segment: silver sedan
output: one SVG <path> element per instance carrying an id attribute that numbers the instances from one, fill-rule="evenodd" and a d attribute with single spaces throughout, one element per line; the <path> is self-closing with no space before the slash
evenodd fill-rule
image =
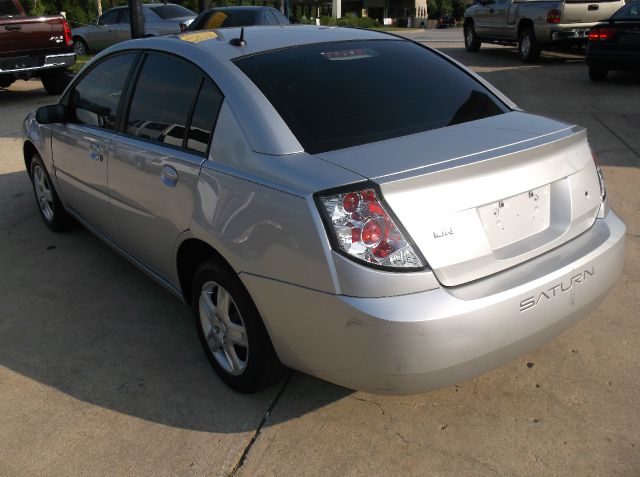
<path id="1" fill-rule="evenodd" d="M 608 206 L 605 186 L 584 128 L 523 112 L 486 82 L 441 53 L 405 39 L 380 32 L 308 26 L 213 30 L 121 43 L 98 55 L 72 82 L 58 103 L 28 115 L 24 124 L 24 155 L 42 218 L 52 231 L 62 231 L 78 221 L 190 306 L 204 352 L 221 379 L 238 392 L 254 392 L 273 384 L 292 368 L 350 388 L 390 394 L 417 393 L 456 383 L 506 362 L 552 338 L 597 307 L 617 281 L 623 266 L 625 225 Z"/>
<path id="2" fill-rule="evenodd" d="M 129 7 L 124 6 L 110 9 L 89 25 L 73 29 L 72 34 L 74 49 L 78 55 L 83 55 L 89 52 L 102 50 L 116 43 L 131 39 L 131 32 Z M 159 36 L 179 33 L 188 27 L 196 16 L 194 12 L 180 5 L 153 3 L 143 5 L 145 36 Z"/>

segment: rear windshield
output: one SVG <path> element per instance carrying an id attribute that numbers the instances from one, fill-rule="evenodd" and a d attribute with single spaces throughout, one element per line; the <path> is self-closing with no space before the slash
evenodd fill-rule
<path id="1" fill-rule="evenodd" d="M 210 29 L 232 27 L 256 25 L 257 23 L 258 11 L 254 10 L 221 10 L 219 11 L 212 11 L 207 17 L 203 18 L 201 29 Z"/>
<path id="2" fill-rule="evenodd" d="M 19 12 L 14 3 L 13 0 L 0 0 L 0 16 L 18 16 L 22 14 Z"/>
<path id="3" fill-rule="evenodd" d="M 408 41 L 392 40 L 370 40 L 316 44 L 268 52 L 236 59 L 235 63 L 257 86 L 273 105 L 307 152 L 314 153 L 323 152 L 402 136 L 501 114 L 508 110 L 495 96 L 469 75 L 430 50 Z M 451 138 L 455 141 L 465 138 Z"/>
<path id="4" fill-rule="evenodd" d="M 162 5 L 160 6 L 150 7 L 151 10 L 162 19 L 169 19 L 190 16 L 196 15 L 191 11 L 181 6 L 177 5 Z"/>

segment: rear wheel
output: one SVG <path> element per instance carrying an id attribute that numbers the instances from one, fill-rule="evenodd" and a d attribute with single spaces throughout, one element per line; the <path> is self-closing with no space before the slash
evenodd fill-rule
<path id="1" fill-rule="evenodd" d="M 480 49 L 481 43 L 476 34 L 473 24 L 470 23 L 464 26 L 464 33 L 465 47 L 467 51 L 472 52 L 476 52 Z"/>
<path id="2" fill-rule="evenodd" d="M 608 74 L 608 70 L 604 68 L 598 67 L 589 67 L 589 76 L 592 81 L 601 81 L 605 80 Z"/>
<path id="3" fill-rule="evenodd" d="M 206 355 L 217 374 L 229 387 L 241 393 L 254 393 L 273 385 L 285 375 L 286 369 L 279 361 L 258 311 L 249 294 L 235 274 L 227 268 L 214 261 L 207 261 L 201 265 L 195 273 L 192 291 L 192 304 L 195 323 L 198 335 Z"/>
<path id="4" fill-rule="evenodd" d="M 64 90 L 68 84 L 70 80 L 68 73 L 65 69 L 57 69 L 42 74 L 41 80 L 45 89 L 49 94 L 56 95 L 61 94 Z"/>
<path id="5" fill-rule="evenodd" d="M 34 193 L 37 201 L 40 214 L 46 225 L 52 230 L 56 232 L 60 232 L 68 229 L 73 222 L 71 218 L 66 212 L 56 192 L 50 177 L 39 155 L 35 154 L 31 163 L 31 176 Z"/>
<path id="6" fill-rule="evenodd" d="M 83 56 L 87 54 L 89 50 L 88 51 L 88 47 L 86 43 L 83 39 L 79 38 L 74 38 L 73 40 L 73 44 L 75 53 L 79 56 Z"/>
<path id="7" fill-rule="evenodd" d="M 539 57 L 541 53 L 541 48 L 535 36 L 533 29 L 530 27 L 526 27 L 522 29 L 519 37 L 518 50 L 519 57 L 523 62 L 530 63 L 536 61 Z"/>

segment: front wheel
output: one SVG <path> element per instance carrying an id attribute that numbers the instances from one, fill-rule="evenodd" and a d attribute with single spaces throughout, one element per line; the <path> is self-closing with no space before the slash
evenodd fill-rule
<path id="1" fill-rule="evenodd" d="M 465 47 L 467 51 L 472 52 L 476 52 L 480 49 L 481 43 L 476 34 L 473 24 L 469 24 L 464 26 L 464 33 Z"/>
<path id="2" fill-rule="evenodd" d="M 74 38 L 73 40 L 73 44 L 75 53 L 79 56 L 83 56 L 87 54 L 88 52 L 88 47 L 86 43 L 83 39 L 79 38 Z"/>
<path id="3" fill-rule="evenodd" d="M 58 196 L 48 173 L 40 156 L 36 154 L 32 159 L 31 166 L 31 176 L 34 193 L 37 201 L 40 214 L 46 225 L 54 232 L 60 232 L 68 229 L 73 222 L 71 218 L 65 210 Z"/>
<path id="4" fill-rule="evenodd" d="M 258 311 L 249 294 L 237 276 L 227 268 L 214 261 L 207 261 L 200 266 L 196 272 L 193 281 L 192 304 L 195 323 L 199 338 L 208 359 L 219 377 L 230 387 L 239 393 L 254 393 L 271 386 L 285 376 L 286 368 L 280 363 Z"/>
<path id="5" fill-rule="evenodd" d="M 589 67 L 589 76 L 592 81 L 604 81 L 606 78 L 608 74 L 608 70 L 604 68 L 596 67 Z"/>
<path id="6" fill-rule="evenodd" d="M 518 46 L 518 53 L 521 60 L 526 63 L 530 63 L 536 61 L 539 57 L 541 53 L 541 48 L 535 36 L 533 29 L 530 27 L 525 27 L 520 34 Z"/>
<path id="7" fill-rule="evenodd" d="M 68 84 L 70 80 L 70 78 L 65 69 L 56 69 L 45 73 L 41 76 L 41 80 L 46 91 L 50 94 L 54 95 L 58 95 L 62 93 Z"/>

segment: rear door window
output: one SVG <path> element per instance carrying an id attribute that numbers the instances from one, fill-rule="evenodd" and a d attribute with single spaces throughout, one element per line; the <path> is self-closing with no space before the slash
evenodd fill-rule
<path id="1" fill-rule="evenodd" d="M 185 148 L 202 155 L 206 153 L 223 98 L 219 89 L 195 66 L 171 56 L 162 54 L 149 54 L 144 61 L 132 97 L 126 124 L 126 134 L 174 147 Z"/>
<path id="2" fill-rule="evenodd" d="M 141 69 L 133 95 L 126 125 L 126 132 L 131 135 L 169 145 L 181 147 L 183 143 L 184 133 L 196 95 L 203 77 L 196 67 L 168 55 L 152 54 L 147 56 Z"/>
<path id="3" fill-rule="evenodd" d="M 153 6 L 149 7 L 156 15 L 163 19 L 181 18 L 182 17 L 195 16 L 195 13 L 181 6 L 177 5 L 161 5 L 159 6 Z"/>
<path id="4" fill-rule="evenodd" d="M 117 23 L 117 19 L 119 14 L 119 9 L 113 9 L 106 12 L 106 13 L 101 16 L 98 22 L 99 25 L 109 25 Z"/>
<path id="5" fill-rule="evenodd" d="M 131 68 L 137 57 L 137 53 L 127 53 L 110 57 L 91 69 L 72 89 L 67 100 L 67 106 L 75 122 L 92 126 L 113 130 L 116 126 L 116 114 L 125 83 Z"/>
<path id="6" fill-rule="evenodd" d="M 466 72 L 427 48 L 404 40 L 371 40 L 316 44 L 267 52 L 236 59 L 235 64 L 255 83 L 281 116 L 304 148 L 311 153 L 323 152 L 402 136 L 504 113 L 509 110 L 492 93 Z"/>

